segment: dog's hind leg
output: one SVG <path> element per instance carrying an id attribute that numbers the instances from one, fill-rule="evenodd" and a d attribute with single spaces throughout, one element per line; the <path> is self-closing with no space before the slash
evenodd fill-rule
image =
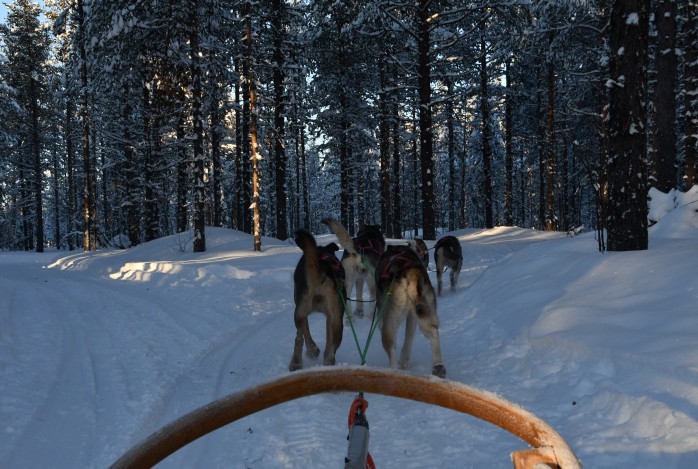
<path id="1" fill-rule="evenodd" d="M 296 329 L 296 337 L 294 343 L 294 351 L 289 366 L 289 371 L 295 371 L 303 368 L 303 358 L 302 356 L 303 346 L 304 342 L 306 346 L 306 355 L 310 358 L 316 358 L 319 354 L 319 349 L 313 340 L 310 331 L 307 317 L 310 313 L 306 306 L 302 303 L 296 307 L 294 313 L 294 321 Z"/>
<path id="2" fill-rule="evenodd" d="M 289 371 L 295 371 L 303 368 L 303 364 L 302 351 L 304 340 L 303 334 L 301 329 L 297 328 L 296 338 L 295 338 L 293 354 L 289 366 Z"/>
<path id="3" fill-rule="evenodd" d="M 335 355 L 339 347 L 342 343 L 342 335 L 344 331 L 343 315 L 344 307 L 338 295 L 328 305 L 327 311 L 325 314 L 325 352 L 323 356 L 325 365 L 334 365 L 336 360 Z"/>
<path id="4" fill-rule="evenodd" d="M 437 279 L 437 289 L 438 295 L 441 295 L 442 291 L 442 276 L 445 269 L 442 259 L 439 257 L 437 257 L 436 267 Z M 440 256 L 442 254 L 437 252 L 436 256 Z"/>
<path id="5" fill-rule="evenodd" d="M 382 344 L 385 351 L 388 357 L 389 365 L 393 369 L 397 368 L 397 362 L 394 356 L 396 347 L 395 342 L 396 328 L 394 324 L 384 312 L 383 322 L 381 330 Z"/>
<path id="6" fill-rule="evenodd" d="M 294 315 L 294 321 L 296 328 L 296 337 L 294 343 L 294 350 L 289 367 L 289 371 L 295 371 L 303 368 L 303 356 L 302 358 L 303 345 L 305 342 L 306 348 L 306 355 L 312 359 L 316 358 L 319 354 L 319 349 L 313 340 L 309 330 L 308 317 L 309 312 L 297 306 Z"/>
<path id="7" fill-rule="evenodd" d="M 303 336 L 305 341 L 306 351 L 306 356 L 311 359 L 315 359 L 319 356 L 320 350 L 313 339 L 310 330 L 308 321 L 307 316 L 303 322 L 302 326 Z"/>
<path id="8" fill-rule="evenodd" d="M 405 333 L 404 342 L 402 347 L 398 364 L 401 369 L 405 369 L 408 365 L 410 360 L 411 350 L 416 328 L 416 324 L 417 322 L 414 314 L 411 312 L 407 314 L 405 329 Z"/>
<path id="9" fill-rule="evenodd" d="M 438 327 L 438 319 L 433 313 L 427 316 L 419 318 L 419 323 L 420 329 L 424 335 L 430 342 L 432 350 L 432 374 L 439 377 L 444 378 L 446 375 L 446 369 L 443 363 L 441 355 L 440 337 Z"/>
<path id="10" fill-rule="evenodd" d="M 383 297 L 382 301 L 377 304 L 378 310 L 383 309 L 382 318 L 382 325 L 381 332 L 383 348 L 388 356 L 390 367 L 394 369 L 398 367 L 398 362 L 395 357 L 396 341 L 396 336 L 402 319 L 404 306 L 395 295 L 388 294 Z"/>
<path id="11" fill-rule="evenodd" d="M 450 273 L 450 280 L 451 290 L 455 290 L 456 284 L 457 284 L 462 264 L 462 263 L 461 259 L 455 263 Z"/>

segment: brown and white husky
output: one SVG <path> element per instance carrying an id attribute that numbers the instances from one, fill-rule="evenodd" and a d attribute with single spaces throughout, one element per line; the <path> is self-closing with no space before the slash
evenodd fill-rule
<path id="1" fill-rule="evenodd" d="M 319 349 L 311 335 L 307 317 L 313 312 L 322 312 L 326 318 L 326 339 L 324 355 L 324 365 L 335 365 L 335 354 L 341 343 L 343 335 L 343 325 L 344 303 L 343 299 L 344 281 L 344 272 L 341 264 L 334 253 L 340 249 L 334 242 L 326 246 L 318 246 L 312 234 L 302 229 L 295 232 L 295 241 L 303 252 L 294 273 L 294 300 L 295 304 L 294 319 L 296 330 L 296 335 L 293 354 L 288 369 L 293 371 L 303 368 L 302 348 L 305 342 L 307 357 L 314 359 L 319 355 Z"/>
<path id="2" fill-rule="evenodd" d="M 415 330 L 417 325 L 431 344 L 432 352 L 432 374 L 445 378 L 446 369 L 442 362 L 436 296 L 425 267 L 411 246 L 389 246 L 378 261 L 375 277 L 377 288 L 377 312 L 382 315 L 382 342 L 392 368 L 405 368 L 409 362 Z M 395 357 L 396 335 L 402 321 L 406 321 L 404 342 L 398 361 Z"/>

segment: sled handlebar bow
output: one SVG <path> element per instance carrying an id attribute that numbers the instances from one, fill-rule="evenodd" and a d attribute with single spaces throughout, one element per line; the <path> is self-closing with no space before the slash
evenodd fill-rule
<path id="1" fill-rule="evenodd" d="M 318 369 L 297 371 L 277 379 L 227 396 L 199 408 L 170 423 L 133 447 L 112 465 L 112 469 L 150 468 L 189 443 L 223 426 L 260 411 L 298 398 L 324 393 L 341 392 L 367 392 L 417 401 L 455 410 L 489 422 L 515 435 L 530 445 L 532 449 L 516 452 L 511 455 L 515 468 L 532 468 L 539 463 L 545 463 L 561 469 L 582 469 L 579 461 L 567 443 L 549 424 L 519 406 L 491 393 L 456 382 L 430 376 L 418 376 L 399 371 L 361 367 L 325 367 Z"/>

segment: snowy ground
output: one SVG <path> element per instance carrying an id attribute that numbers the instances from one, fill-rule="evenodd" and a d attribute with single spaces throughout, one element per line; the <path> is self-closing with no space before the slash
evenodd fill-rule
<path id="1" fill-rule="evenodd" d="M 293 344 L 292 273 L 301 253 L 292 243 L 264 238 L 262 253 L 252 253 L 252 237 L 235 231 L 208 228 L 206 254 L 193 254 L 186 238 L 173 235 L 129 250 L 88 253 L 0 253 L 0 468 L 106 468 L 133 445 L 173 419 L 214 399 L 286 375 Z M 698 233 L 697 192 L 690 192 L 661 209 L 654 193 L 653 216 L 660 222 L 651 229 L 649 251 L 599 254 L 593 232 L 574 237 L 515 228 L 457 231 L 465 256 L 459 286 L 439 299 L 443 355 L 450 379 L 492 391 L 540 416 L 564 436 L 587 468 L 698 468 Z M 305 398 L 262 411 L 208 435 L 165 460 L 158 468 L 253 468 L 342 467 L 346 448 L 346 418 L 354 394 L 338 393 Z M 508 454 L 527 445 L 492 425 L 446 409 L 383 396 L 369 395 L 370 449 L 378 468 L 440 468 L 511 467 Z M 409 373 L 429 374 L 431 352 L 425 339 L 417 334 Z M 360 360 L 349 328 L 345 328 L 337 366 L 358 365 Z M 368 349 L 367 367 L 385 367 L 388 362 L 378 339 Z M 324 345 L 322 315 L 310 317 L 317 343 Z M 357 323 L 358 338 L 364 342 L 371 322 L 365 318 Z M 336 238 L 321 234 L 321 244 Z"/>

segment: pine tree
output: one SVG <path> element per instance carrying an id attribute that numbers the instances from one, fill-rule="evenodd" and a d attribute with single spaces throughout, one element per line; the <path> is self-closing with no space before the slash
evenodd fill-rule
<path id="1" fill-rule="evenodd" d="M 16 101 L 19 106 L 14 116 L 16 139 L 17 144 L 14 149 L 16 156 L 15 161 L 20 167 L 19 174 L 24 175 L 26 179 L 18 181 L 20 186 L 27 189 L 26 195 L 31 195 L 32 204 L 23 208 L 26 214 L 32 213 L 31 220 L 23 219 L 23 226 L 27 227 L 33 222 L 32 228 L 24 231 L 25 238 L 31 233 L 34 238 L 26 247 L 34 245 L 37 252 L 44 252 L 43 174 L 45 165 L 42 154 L 43 149 L 41 137 L 44 117 L 41 107 L 45 97 L 46 81 L 46 68 L 50 42 L 47 28 L 40 23 L 39 17 L 41 12 L 37 5 L 27 0 L 17 0 L 14 5 L 9 5 L 7 27 L 4 32 L 4 41 L 7 52 L 8 85 L 16 91 Z"/>

